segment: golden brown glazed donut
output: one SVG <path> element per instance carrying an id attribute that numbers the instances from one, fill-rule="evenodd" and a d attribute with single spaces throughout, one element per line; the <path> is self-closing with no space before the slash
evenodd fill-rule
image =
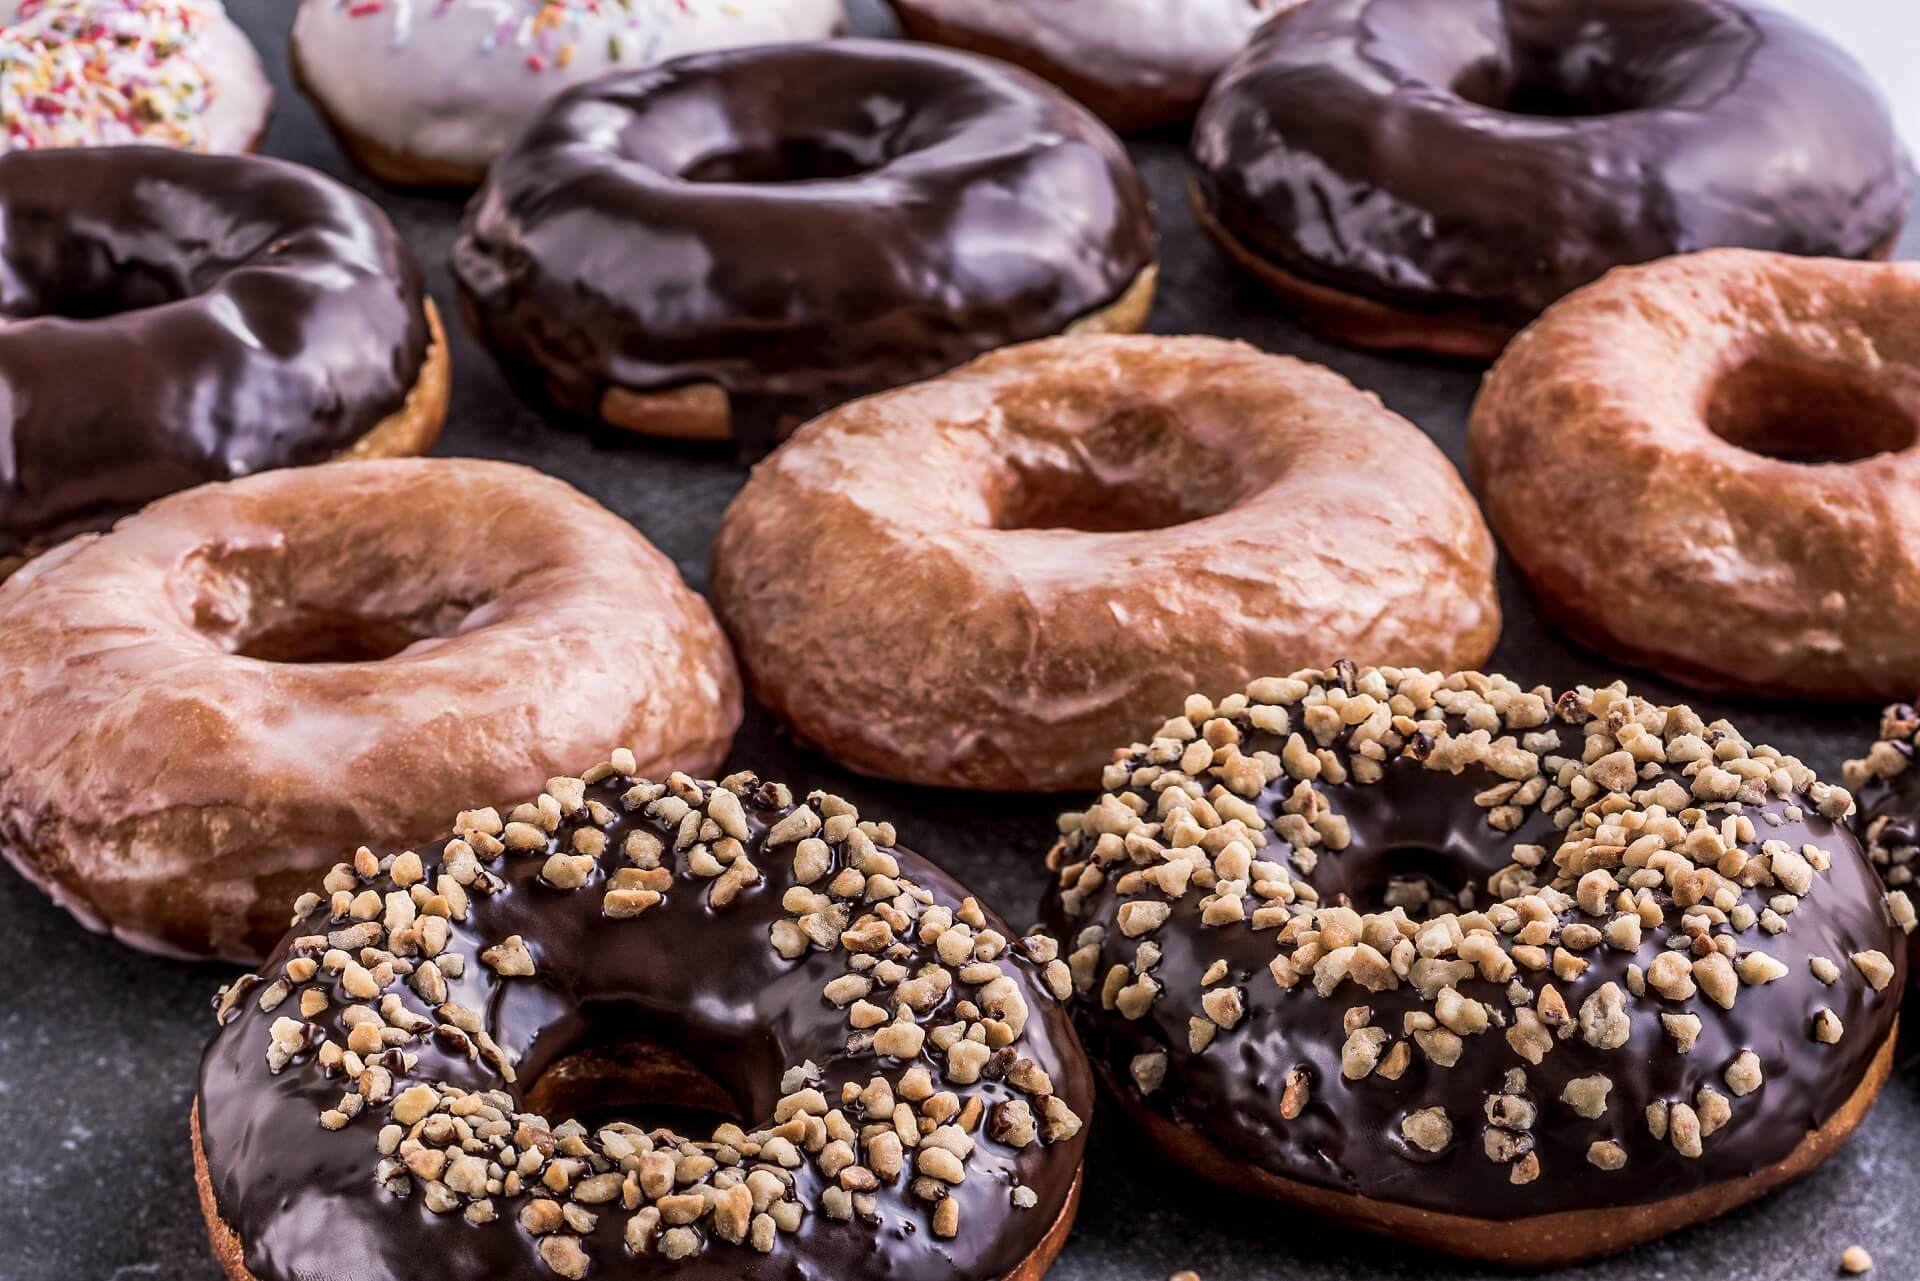
<path id="1" fill-rule="evenodd" d="M 1486 657 L 1499 634 L 1491 538 L 1452 466 L 1421 432 L 1331 371 L 1219 339 L 1106 336 L 1048 340 L 995 353 L 942 378 L 853 403 L 812 422 L 756 471 L 725 517 L 714 549 L 713 594 L 758 696 L 804 738 L 853 769 L 911 783 L 1046 792 L 1095 778 L 1111 740 L 1199 683 L 1235 683 L 1333 649 L 1446 663 Z"/>
<path id="2" fill-rule="evenodd" d="M 622 520 L 565 484 L 517 466 L 461 459 L 337 463 L 202 487 L 160 501 L 107 534 L 78 537 L 28 564 L 0 589 L 0 784 L 0 851 L 85 923 L 150 950 L 255 958 L 285 930 L 288 897 L 360 838 L 396 847 L 438 830 L 447 794 L 508 796 L 532 791 L 557 765 L 605 750 L 606 734 L 632 742 L 656 773 L 682 763 L 705 770 L 722 758 L 740 718 L 738 679 L 718 625 L 667 560 Z"/>
<path id="3" fill-rule="evenodd" d="M 1472 411 L 1469 466 L 1493 527 L 1549 612 L 1577 641 L 1703 688 L 1820 699 L 1900 698 L 1920 687 L 1920 633 L 1909 624 L 1920 610 L 1920 326 L 1920 268 L 1718 250 L 1618 271 L 1554 307 L 1512 345 L 1489 374 Z"/>
<path id="4" fill-rule="evenodd" d="M 1064 1007 L 1071 981 L 1052 938 L 1019 936 L 947 874 L 898 842 L 894 827 L 825 792 L 804 796 L 743 771 L 713 784 L 675 773 L 662 784 L 635 777 L 636 756 L 625 748 L 511 811 L 464 811 L 430 848 L 380 857 L 363 847 L 293 905 L 293 925 L 264 968 L 223 992 L 192 1113 L 197 1184 L 215 1252 L 231 1281 L 364 1277 L 447 1281 L 642 1276 L 698 1281 L 1038 1281 L 1064 1240 L 1076 1208 L 1094 1080 Z M 720 1123 L 649 1125 L 648 1104 L 716 1112 Z"/>
<path id="5" fill-rule="evenodd" d="M 1341 664 L 1257 681 L 1219 702 L 1195 695 L 1147 740 L 1115 752 L 1095 805 L 1062 818 L 1045 918 L 1067 957 L 1083 1040 L 1116 1101 L 1176 1161 L 1210 1178 L 1427 1247 L 1509 1266 L 1556 1266 L 1627 1247 L 1740 1205 L 1828 1157 L 1855 1128 L 1889 1074 L 1908 959 L 1847 816 L 1854 799 L 1795 760 L 1681 707 L 1654 706 L 1620 686 L 1555 692 L 1480 673 L 1445 674 Z"/>

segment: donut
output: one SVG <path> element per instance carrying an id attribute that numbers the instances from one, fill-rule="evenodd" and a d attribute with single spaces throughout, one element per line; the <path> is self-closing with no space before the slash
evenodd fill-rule
<path id="1" fill-rule="evenodd" d="M 824 38 L 840 33 L 846 17 L 840 0 L 431 0 L 300 0 L 290 41 L 294 75 L 354 162 L 383 181 L 399 185 L 472 187 L 551 95 L 612 72 L 638 69 L 687 53 L 776 42 Z"/>
<path id="2" fill-rule="evenodd" d="M 1487 361 L 1550 303 L 1615 267 L 1718 245 L 1852 258 L 1885 257 L 1905 222 L 1907 163 L 1886 104 L 1851 57 L 1803 24 L 1767 7 L 1718 0 L 1316 0 L 1280 14 L 1220 79 L 1193 135 L 1194 201 L 1201 222 L 1230 258 L 1309 323 L 1347 343 Z"/>
<path id="3" fill-rule="evenodd" d="M 617 517 L 564 483 L 514 465 L 466 460 L 384 460 L 269 473 L 170 496 L 104 534 L 72 539 L 0 584 L 0 777 L 0 852 L 85 924 L 151 951 L 257 960 L 286 930 L 285 904 L 363 834 L 392 847 L 434 835 L 444 818 L 446 788 L 502 797 L 530 791 L 562 761 L 579 761 L 602 726 L 615 727 L 657 774 L 676 761 L 707 768 L 723 757 L 740 717 L 738 679 L 720 629 L 668 560 Z"/>
<path id="4" fill-rule="evenodd" d="M 674 772 L 663 785 L 637 777 L 637 756 L 624 748 L 580 776 L 551 778 L 535 803 L 462 812 L 430 851 L 377 858 L 366 846 L 295 903 L 293 927 L 263 968 L 222 992 L 216 1034 L 203 1060 L 192 1118 L 197 1184 L 214 1251 L 230 1281 L 358 1276 L 483 1281 L 504 1277 L 834 1278 L 838 1281 L 1038 1281 L 1060 1248 L 1076 1210 L 1093 1079 L 1061 1001 L 1071 985 L 1053 939 L 1020 938 L 958 883 L 844 800 L 737 773 L 715 784 Z"/>
<path id="5" fill-rule="evenodd" d="M 1621 270 L 1566 299 L 1516 340 L 1488 374 L 1471 413 L 1468 469 L 1494 529 L 1547 612 L 1577 640 L 1608 655 L 1701 688 L 1807 699 L 1893 699 L 1920 687 L 1920 640 L 1908 624 L 1920 607 L 1920 397 L 1920 343 L 1908 319 L 1920 301 L 1920 268 L 1721 250 Z"/>
<path id="6" fill-rule="evenodd" d="M 1748 1201 L 1828 1157 L 1854 1129 L 1889 1073 L 1906 961 L 1883 914 L 1880 886 L 1845 820 L 1853 799 L 1797 761 L 1681 706 L 1655 706 L 1618 685 L 1554 692 L 1493 676 L 1339 664 L 1255 682 L 1217 703 L 1197 694 L 1144 741 L 1114 752 L 1095 804 L 1062 817 L 1045 917 L 1068 960 L 1082 1040 L 1117 1106 L 1167 1158 L 1202 1176 L 1429 1249 L 1517 1268 L 1559 1267 L 1648 1240 Z"/>
<path id="7" fill-rule="evenodd" d="M 1329 370 L 1213 338 L 1101 337 L 1053 339 L 989 355 L 947 377 L 853 403 L 808 425 L 756 470 L 723 519 L 713 553 L 711 593 L 757 696 L 804 740 L 857 771 L 918 784 L 1006 791 L 1057 791 L 1088 786 L 1120 738 L 1202 681 L 1239 683 L 1335 644 L 1369 655 L 1488 656 L 1500 632 L 1492 539 L 1453 467 L 1419 430 Z"/>
<path id="8" fill-rule="evenodd" d="M 159 496 L 206 482 L 297 464 L 425 452 L 438 436 L 450 392 L 447 347 L 418 266 L 386 215 L 368 201 L 318 173 L 280 161 L 133 147 L 10 152 L 0 156 L 0 432 L 7 464 L 0 468 L 0 571 L 74 533 L 102 529 Z"/>
<path id="9" fill-rule="evenodd" d="M 1912 896 L 1917 892 L 1915 876 L 1920 870 L 1920 773 L 1912 769 L 1912 758 L 1920 740 L 1920 714 L 1910 702 L 1890 705 L 1882 713 L 1879 736 L 1864 757 L 1844 762 L 1843 782 L 1860 798 L 1856 827 L 1887 888 L 1888 919 L 1920 949 L 1920 923 Z"/>
<path id="10" fill-rule="evenodd" d="M 493 168 L 466 216 L 453 250 L 453 271 L 472 328 L 519 380 L 566 411 L 647 435 L 768 442 L 814 414 L 857 396 L 940 373 L 997 346 L 1065 331 L 1135 330 L 1145 322 L 1155 281 L 1155 233 L 1145 191 L 1120 142 L 1084 109 L 1024 71 L 970 55 L 894 41 L 847 40 L 691 56 L 654 70 L 613 75 L 559 97 Z"/>
<path id="11" fill-rule="evenodd" d="M 216 0 L 0 0 L 0 152 L 46 148 L 147 144 L 198 151 L 240 152 L 253 150 L 264 136 L 272 103 L 271 87 L 254 48 Z"/>
<path id="12" fill-rule="evenodd" d="M 1170 6 L 1163 0 L 932 0 L 888 0 L 904 28 L 915 38 L 959 47 L 1016 63 L 1061 86 L 1118 131 L 1130 132 L 1190 123 L 1217 74 L 1246 44 L 1257 27 L 1293 0 L 1187 0 Z"/>

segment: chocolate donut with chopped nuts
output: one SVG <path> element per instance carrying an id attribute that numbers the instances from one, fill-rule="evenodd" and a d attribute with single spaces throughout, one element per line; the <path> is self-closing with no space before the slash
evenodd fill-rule
<path id="1" fill-rule="evenodd" d="M 357 1276 L 467 1281 L 551 1275 L 902 1281 L 1038 1281 L 1063 1242 L 1076 1210 L 1092 1075 L 1062 1004 L 1072 985 L 1049 937 L 1019 938 L 945 873 L 897 843 L 892 824 L 863 820 L 850 803 L 737 774 L 714 784 L 674 773 L 663 785 L 635 778 L 636 757 L 624 749 L 578 778 L 553 778 L 541 796 L 508 812 L 464 811 L 436 849 L 378 857 L 365 848 L 294 905 L 294 926 L 265 967 L 223 991 L 192 1114 L 197 1181 L 214 1251 L 231 1281 Z M 692 1139 L 631 1109 L 665 1103 L 726 1118 Z"/>
<path id="2" fill-rule="evenodd" d="M 1860 798 L 1855 826 L 1887 888 L 1887 912 L 1890 921 L 1920 949 L 1920 916 L 1915 912 L 1916 873 L 1920 873 L 1920 772 L 1913 769 L 1913 756 L 1920 743 L 1920 712 L 1910 703 L 1888 705 L 1882 713 L 1879 736 L 1864 757 L 1844 762 L 1843 781 Z"/>
<path id="3" fill-rule="evenodd" d="M 1063 820 L 1045 913 L 1068 958 L 1082 1037 L 1120 1106 L 1170 1155 L 1206 1176 L 1444 1252 L 1521 1267 L 1556 1266 L 1620 1249 L 1734 1207 L 1815 1165 L 1851 1133 L 1888 1074 L 1907 959 L 1885 917 L 1880 886 L 1845 820 L 1854 801 L 1797 761 L 1683 707 L 1656 707 L 1619 686 L 1554 693 L 1492 676 L 1340 665 L 1257 682 L 1216 704 L 1198 695 L 1147 740 L 1115 753 L 1096 804 Z"/>

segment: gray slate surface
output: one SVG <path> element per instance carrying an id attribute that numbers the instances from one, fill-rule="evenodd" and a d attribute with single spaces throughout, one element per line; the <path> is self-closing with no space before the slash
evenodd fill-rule
<path id="1" fill-rule="evenodd" d="M 212 1026 L 207 1001 L 229 970 L 152 959 L 86 934 L 9 870 L 0 867 L 0 918 L 8 922 L 0 992 L 0 1281 L 216 1281 L 192 1187 L 186 1121 L 199 1052 Z M 1355 1281 L 1490 1275 L 1215 1190 L 1152 1158 L 1118 1122 L 1098 1126 L 1080 1225 L 1052 1275 L 1055 1281 L 1153 1281 L 1193 1267 L 1207 1281 Z M 1849 1149 L 1804 1181 L 1741 1212 L 1624 1256 L 1555 1275 L 1565 1278 L 1780 1281 L 1835 1276 L 1841 1249 L 1858 1241 L 1874 1252 L 1882 1279 L 1920 1277 L 1920 1076 L 1909 1061 Z M 484 352 L 454 332 L 455 404 L 441 453 L 512 458 L 566 478 L 630 519 L 701 585 L 712 531 L 745 472 L 725 454 L 556 430 L 511 396 Z M 1186 215 L 1180 142 L 1150 139 L 1134 148 L 1160 205 L 1165 269 L 1157 331 L 1227 334 L 1332 365 L 1424 427 L 1458 462 L 1475 374 L 1458 368 L 1364 356 L 1303 336 L 1211 252 Z M 844 791 L 873 813 L 895 819 L 908 842 L 944 863 L 1019 922 L 1037 900 L 1055 803 L 896 788 L 854 778 L 782 740 L 759 713 L 751 713 L 734 758 L 768 776 Z M 231 0 L 284 87 L 266 151 L 321 168 L 371 193 L 390 210 L 427 267 L 444 312 L 453 317 L 445 264 L 460 201 L 387 192 L 349 167 L 283 73 L 291 4 Z M 1831 771 L 1873 730 L 1874 711 L 1751 707 L 1695 697 L 1694 705 Z M 1493 666 L 1526 681 L 1604 683 L 1620 673 L 1551 633 L 1509 571 L 1502 580 L 1508 627 Z M 890 30 L 872 0 L 856 0 L 865 31 Z M 1650 695 L 1679 696 L 1653 679 L 1636 679 Z M 1903 257 L 1920 251 L 1920 236 L 1909 235 Z"/>

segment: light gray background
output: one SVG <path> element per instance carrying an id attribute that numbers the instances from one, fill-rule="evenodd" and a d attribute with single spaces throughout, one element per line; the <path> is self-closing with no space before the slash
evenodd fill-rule
<path id="1" fill-rule="evenodd" d="M 208 1000 L 230 970 L 150 959 L 84 933 L 9 870 L 0 867 L 0 915 L 8 942 L 0 959 L 0 1278 L 6 1281 L 215 1281 L 191 1182 L 186 1123 L 198 1053 L 211 1027 Z M 1059 1281 L 1163 1278 L 1178 1268 L 1196 1268 L 1207 1281 L 1355 1281 L 1473 1277 L 1485 1274 L 1206 1187 L 1145 1153 L 1121 1123 L 1098 1125 L 1081 1223 L 1053 1275 Z M 1566 1278 L 1775 1281 L 1832 1276 L 1846 1244 L 1866 1243 L 1887 1279 L 1920 1276 L 1920 1080 L 1909 1060 L 1851 1147 L 1807 1180 L 1744 1211 L 1628 1255 L 1559 1274 Z M 712 529 L 745 474 L 726 454 L 556 431 L 509 394 L 482 350 L 455 331 L 456 400 L 441 453 L 498 456 L 535 464 L 582 487 L 634 522 L 701 585 Z M 1358 355 L 1305 337 L 1214 256 L 1187 219 L 1180 142 L 1161 138 L 1134 147 L 1157 199 L 1164 233 L 1165 295 L 1153 322 L 1157 331 L 1225 333 L 1331 364 L 1423 426 L 1458 461 L 1475 373 L 1455 367 Z M 842 788 L 872 812 L 896 819 L 907 841 L 950 866 L 1018 922 L 1036 901 L 1054 802 L 967 796 L 868 784 L 786 744 L 755 712 L 736 747 L 735 761 L 802 785 Z M 287 0 L 236 0 L 234 7 L 284 87 L 266 151 L 319 167 L 376 196 L 393 214 L 429 270 L 435 293 L 451 318 L 445 261 L 460 202 L 385 192 L 345 165 L 304 100 L 284 84 Z M 1759 708 L 1692 700 L 1828 770 L 1871 734 L 1873 711 Z M 1548 633 L 1508 572 L 1502 587 L 1510 621 L 1494 665 L 1525 681 L 1608 681 L 1616 670 Z M 1796 8 L 1823 15 L 1905 87 L 1915 60 L 1909 0 L 1792 0 Z M 857 0 L 864 30 L 887 29 L 871 0 Z M 485 798 L 447 797 L 450 810 Z M 1640 678 L 1656 696 L 1674 691 Z"/>

